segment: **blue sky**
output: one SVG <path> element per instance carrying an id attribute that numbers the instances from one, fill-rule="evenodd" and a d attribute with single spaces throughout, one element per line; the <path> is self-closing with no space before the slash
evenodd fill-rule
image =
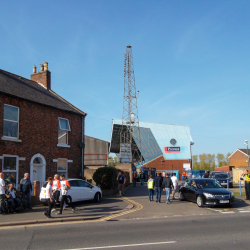
<path id="1" fill-rule="evenodd" d="M 136 88 L 140 91 L 138 102 L 139 118 L 143 121 L 183 125 L 189 125 L 194 142 L 193 154 L 209 153 L 213 154 L 233 152 L 238 148 L 245 148 L 244 141 L 249 140 L 250 116 L 248 111 L 250 70 L 250 51 L 249 46 L 250 34 L 249 1 L 203 1 L 199 0 L 187 1 L 110 0 L 74 1 L 8 1 L 0 0 L 0 68 L 7 71 L 29 78 L 33 67 L 48 61 L 52 77 L 52 89 L 76 106 L 88 114 L 86 121 L 86 135 L 110 141 L 112 118 L 121 118 L 123 101 L 123 60 L 127 45 L 131 45 L 133 49 Z"/>

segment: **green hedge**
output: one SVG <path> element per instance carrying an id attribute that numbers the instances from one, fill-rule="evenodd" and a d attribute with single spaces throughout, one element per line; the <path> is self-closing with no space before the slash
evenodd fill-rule
<path id="1" fill-rule="evenodd" d="M 122 171 L 113 167 L 101 167 L 103 168 L 98 168 L 93 175 L 93 179 L 96 183 L 96 185 L 101 187 L 101 189 L 114 189 L 117 184 L 116 177 L 117 179 L 118 172 L 122 172 Z"/>

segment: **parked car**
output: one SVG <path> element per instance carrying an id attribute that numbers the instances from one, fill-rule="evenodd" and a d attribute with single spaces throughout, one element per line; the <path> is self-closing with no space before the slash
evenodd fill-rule
<path id="1" fill-rule="evenodd" d="M 221 186 L 215 179 L 210 179 L 198 178 L 196 179 L 190 179 L 185 181 L 181 186 L 179 192 L 180 200 L 186 200 L 190 201 L 195 202 L 197 203 L 198 207 L 208 206 L 225 205 L 231 205 L 235 202 L 235 198 L 233 192 L 231 192 Z"/>
<path id="2" fill-rule="evenodd" d="M 215 173 L 212 178 L 218 181 L 223 187 L 227 187 L 227 181 L 229 181 L 229 187 L 232 188 L 233 188 L 233 183 L 232 179 L 229 174 L 225 173 Z"/>
<path id="3" fill-rule="evenodd" d="M 94 200 L 97 202 L 99 202 L 102 196 L 102 192 L 100 188 L 85 181 L 80 179 L 67 179 L 71 187 L 68 191 L 67 194 L 68 203 L 81 201 L 86 200 Z M 41 189 L 40 195 L 39 198 L 41 202 L 45 203 L 46 202 L 45 198 L 47 181 Z"/>
<path id="4" fill-rule="evenodd" d="M 210 178 L 213 178 L 215 174 L 221 173 L 225 173 L 221 171 L 211 171 L 210 174 Z"/>

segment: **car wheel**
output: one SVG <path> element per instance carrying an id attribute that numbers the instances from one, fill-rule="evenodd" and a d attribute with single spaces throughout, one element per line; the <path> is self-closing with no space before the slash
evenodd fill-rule
<path id="1" fill-rule="evenodd" d="M 204 202 L 203 201 L 202 196 L 198 195 L 200 196 L 197 196 L 197 206 L 199 207 L 203 207 L 204 206 Z"/>
<path id="2" fill-rule="evenodd" d="M 99 202 L 101 198 L 101 196 L 99 192 L 98 191 L 95 195 L 94 200 L 97 202 Z"/>
<path id="3" fill-rule="evenodd" d="M 183 195 L 182 192 L 179 192 L 179 197 L 180 201 L 184 201 L 185 200 Z"/>

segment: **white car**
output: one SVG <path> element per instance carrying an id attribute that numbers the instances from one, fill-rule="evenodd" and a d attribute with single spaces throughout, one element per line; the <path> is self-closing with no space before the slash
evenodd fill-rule
<path id="1" fill-rule="evenodd" d="M 67 194 L 67 198 L 69 203 L 87 200 L 94 200 L 97 202 L 99 202 L 102 196 L 102 192 L 100 188 L 85 181 L 81 179 L 67 179 L 71 187 L 68 191 Z M 45 203 L 46 201 L 45 196 L 46 192 L 46 188 L 47 182 L 46 182 L 41 189 L 40 195 L 39 198 L 41 202 Z"/>

